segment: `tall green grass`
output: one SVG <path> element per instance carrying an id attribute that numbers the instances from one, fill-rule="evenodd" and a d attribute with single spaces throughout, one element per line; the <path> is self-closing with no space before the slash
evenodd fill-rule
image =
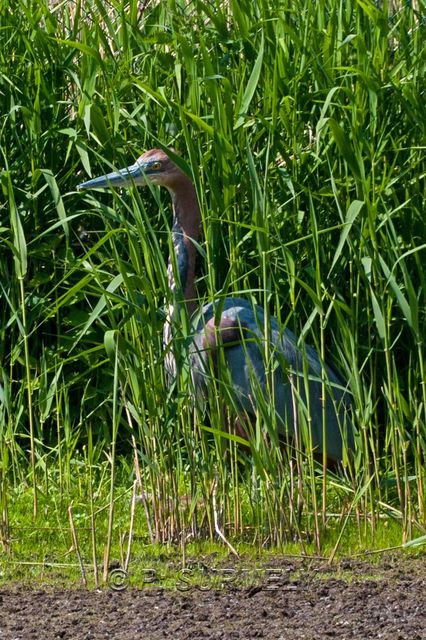
<path id="1" fill-rule="evenodd" d="M 54 493 L 59 518 L 83 487 L 93 487 L 77 508 L 95 524 L 97 510 L 108 506 L 109 522 L 102 540 L 106 567 L 113 542 L 118 479 L 130 488 L 136 476 L 147 541 L 164 542 L 216 536 L 218 527 L 227 538 L 279 545 L 297 536 L 303 546 L 312 536 L 318 549 L 333 538 L 337 549 L 346 527 L 358 527 L 360 540 L 386 516 L 399 521 L 404 542 L 426 528 L 425 467 L 426 430 L 425 345 L 425 272 L 426 227 L 423 210 L 425 191 L 425 3 L 373 3 L 368 0 L 190 2 L 66 2 L 2 0 L 0 12 L 1 294 L 0 469 L 1 534 L 4 546 L 21 523 L 13 516 L 15 500 L 30 491 L 35 518 Z M 142 151 L 160 144 L 175 146 L 189 164 L 201 202 L 204 238 L 200 250 L 198 289 L 202 300 L 225 294 L 242 294 L 262 305 L 342 372 L 352 394 L 358 439 L 354 465 L 339 476 L 315 470 L 312 456 L 297 456 L 295 467 L 273 441 L 262 438 L 268 405 L 252 434 L 250 455 L 233 437 L 224 435 L 221 402 L 213 392 L 208 415 L 194 411 L 188 391 L 189 374 L 184 365 L 173 387 L 166 386 L 161 335 L 167 286 L 165 262 L 170 247 L 168 195 L 151 191 L 86 195 L 74 189 L 82 179 L 131 163 Z"/>

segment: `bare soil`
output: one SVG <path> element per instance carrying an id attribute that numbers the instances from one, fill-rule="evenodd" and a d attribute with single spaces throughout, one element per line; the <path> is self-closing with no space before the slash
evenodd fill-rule
<path id="1" fill-rule="evenodd" d="M 244 587 L 228 581 L 229 575 L 224 568 L 224 582 L 213 589 L 193 587 L 181 581 L 171 589 L 144 586 L 137 588 L 130 583 L 125 589 L 117 590 L 117 584 L 101 590 L 67 589 L 16 586 L 0 589 L 0 640 L 56 639 L 93 640 L 113 638 L 117 640 L 172 638 L 176 640 L 216 640 L 258 638 L 290 640 L 355 639 L 426 640 L 426 558 L 399 558 L 384 558 L 379 564 L 348 561 L 330 567 L 325 564 L 288 559 L 276 559 L 257 582 Z"/>

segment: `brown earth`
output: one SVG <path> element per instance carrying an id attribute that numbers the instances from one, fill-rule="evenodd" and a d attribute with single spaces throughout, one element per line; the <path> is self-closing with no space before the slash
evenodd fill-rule
<path id="1" fill-rule="evenodd" d="M 0 640 L 56 639 L 93 640 L 113 638 L 117 640 L 155 640 L 164 638 L 202 640 L 265 638 L 276 640 L 368 639 L 403 640 L 426 640 L 426 558 L 400 558 L 384 558 L 378 565 L 365 562 L 346 561 L 332 567 L 324 564 L 283 558 L 264 568 L 252 584 L 238 587 L 238 581 L 231 582 L 229 565 L 220 572 L 215 569 L 216 588 L 203 586 L 191 587 L 184 576 L 170 589 L 130 584 L 120 591 L 120 577 L 115 576 L 109 587 L 99 590 L 15 587 L 0 589 Z"/>

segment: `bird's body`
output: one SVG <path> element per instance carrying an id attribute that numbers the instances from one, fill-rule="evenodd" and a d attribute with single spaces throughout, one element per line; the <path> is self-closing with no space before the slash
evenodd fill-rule
<path id="1" fill-rule="evenodd" d="M 298 346 L 295 334 L 288 328 L 282 329 L 275 317 L 267 318 L 267 338 L 265 338 L 265 314 L 263 308 L 239 297 L 228 297 L 203 306 L 194 334 L 191 362 L 195 387 L 205 395 L 211 376 L 211 357 L 214 363 L 216 349 L 222 348 L 227 373 L 231 382 L 234 404 L 246 423 L 248 417 L 255 418 L 259 396 L 267 400 L 267 405 L 274 404 L 276 423 L 280 434 L 288 441 L 301 442 L 295 438 L 295 431 L 304 419 L 309 426 L 312 447 L 320 457 L 324 449 L 323 426 L 325 417 L 326 456 L 330 464 L 343 460 L 343 439 L 348 449 L 353 449 L 352 429 L 348 429 L 349 424 L 347 395 L 341 381 L 328 366 L 322 367 L 315 349 L 305 344 L 303 350 Z M 346 437 L 342 438 L 341 432 L 346 432 Z M 322 400 L 325 393 L 325 407 Z M 322 380 L 325 373 L 324 387 Z M 267 370 L 269 358 L 269 375 Z"/>
<path id="2" fill-rule="evenodd" d="M 259 408 L 259 398 L 274 406 L 274 415 L 279 432 L 288 439 L 300 442 L 300 422 L 308 426 L 312 448 L 318 454 L 326 453 L 327 459 L 335 463 L 343 459 L 343 450 L 353 450 L 353 429 L 348 413 L 350 403 L 347 392 L 336 374 L 326 365 L 322 365 L 316 350 L 309 346 L 299 347 L 296 336 L 287 328 L 283 329 L 274 317 L 265 319 L 264 309 L 240 297 L 226 297 L 207 304 L 195 314 L 193 337 L 188 356 L 197 397 L 206 398 L 212 375 L 217 376 L 219 364 L 224 364 L 228 386 L 232 393 L 232 406 L 245 423 L 256 418 Z M 162 150 L 154 149 L 143 154 L 133 166 L 83 183 L 79 188 L 88 188 L 112 186 L 144 185 L 148 179 L 155 184 L 167 187 L 172 197 L 173 208 L 172 241 L 175 253 L 169 257 L 168 276 L 170 290 L 180 290 L 190 316 L 197 308 L 195 280 L 196 247 L 200 226 L 200 211 L 194 184 Z M 166 349 L 166 366 L 169 377 L 176 374 L 176 364 L 173 354 L 173 331 L 180 313 L 175 303 L 169 306 L 164 331 L 164 341 Z"/>

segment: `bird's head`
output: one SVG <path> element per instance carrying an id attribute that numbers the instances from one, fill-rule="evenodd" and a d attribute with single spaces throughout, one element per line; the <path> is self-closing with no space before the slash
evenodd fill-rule
<path id="1" fill-rule="evenodd" d="M 162 149 L 152 149 L 141 155 L 135 163 L 123 169 L 89 180 L 78 185 L 78 189 L 84 189 L 108 187 L 112 186 L 117 187 L 126 187 L 136 185 L 144 186 L 149 182 L 159 186 L 164 186 L 173 191 L 180 180 L 189 180 L 186 176 L 169 157 Z"/>

